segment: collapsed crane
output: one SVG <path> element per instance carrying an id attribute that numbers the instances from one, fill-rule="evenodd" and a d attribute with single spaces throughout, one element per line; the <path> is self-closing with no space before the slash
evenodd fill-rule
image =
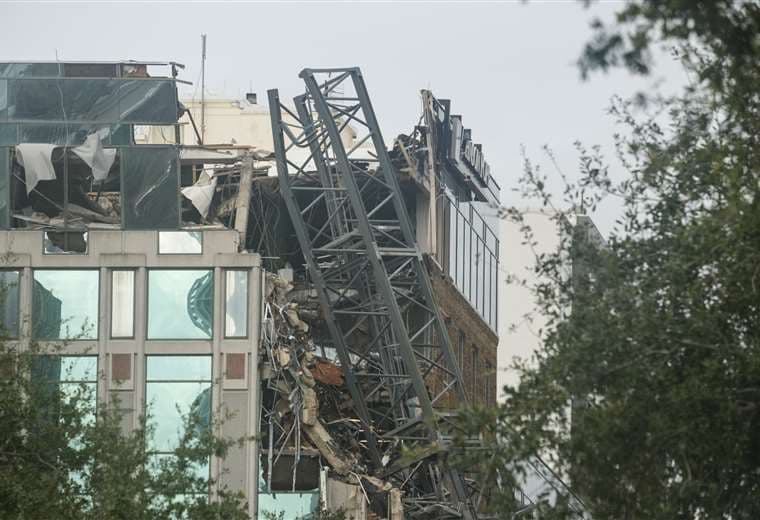
<path id="1" fill-rule="evenodd" d="M 304 69 L 299 76 L 305 81 L 305 93 L 294 98 L 295 111 L 282 104 L 277 90 L 268 91 L 278 179 L 307 268 L 310 286 L 318 295 L 322 317 L 339 360 L 358 423 L 356 434 L 368 472 L 401 490 L 405 516 L 476 519 L 481 497 L 476 485 L 448 463 L 446 453 L 447 415 L 439 407 L 444 400 L 466 405 L 467 399 L 459 369 L 402 196 L 397 177 L 386 148 L 359 68 L 339 69 Z M 341 132 L 349 124 L 359 133 L 349 150 L 341 139 Z"/>

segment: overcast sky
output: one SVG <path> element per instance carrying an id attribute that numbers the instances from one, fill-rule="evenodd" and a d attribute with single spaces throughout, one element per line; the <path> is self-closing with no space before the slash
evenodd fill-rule
<path id="1" fill-rule="evenodd" d="M 373 3 L 307 2 L 174 3 L 154 1 L 138 3 L 0 3 L 0 61 L 37 60 L 60 60 L 170 60 L 187 64 L 182 78 L 197 84 L 200 68 L 200 33 L 208 34 L 207 69 L 207 96 L 242 97 L 251 87 L 265 103 L 267 89 L 276 87 L 289 99 L 303 88 L 297 73 L 304 67 L 361 66 L 387 143 L 399 132 L 410 132 L 420 113 L 419 89 L 430 88 L 437 97 L 452 99 L 452 112 L 462 115 L 465 126 L 472 128 L 474 141 L 482 143 L 485 156 L 502 188 L 503 203 L 521 206 L 523 202 L 511 192 L 522 169 L 521 145 L 532 159 L 545 162 L 540 148 L 546 144 L 553 149 L 563 170 L 572 178 L 577 169 L 577 155 L 571 143 L 600 144 L 611 156 L 614 122 L 604 113 L 613 94 L 628 95 L 651 86 L 653 79 L 643 80 L 618 72 L 582 83 L 575 63 L 590 33 L 589 22 L 595 15 L 607 19 L 622 5 L 617 1 L 601 2 L 585 10 L 579 2 L 377 2 Z M 670 90 L 684 81 L 678 64 L 661 57 L 656 73 Z M 618 211 L 614 204 L 606 204 L 594 216 L 601 230 L 606 233 Z M 195 85 L 184 93 L 200 95 Z"/>

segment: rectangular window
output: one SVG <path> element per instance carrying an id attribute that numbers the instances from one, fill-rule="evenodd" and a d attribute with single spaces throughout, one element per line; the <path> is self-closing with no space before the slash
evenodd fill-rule
<path id="1" fill-rule="evenodd" d="M 196 428 L 211 427 L 212 403 L 212 356 L 146 356 L 146 414 L 150 425 L 153 429 L 153 434 L 148 444 L 149 449 L 153 456 L 153 463 L 157 466 L 174 456 L 174 450 L 179 446 L 180 438 L 184 433 L 185 421 L 188 416 L 194 416 Z M 209 478 L 209 464 L 207 460 L 206 463 L 194 469 L 200 478 Z"/>
<path id="2" fill-rule="evenodd" d="M 74 386 L 85 384 L 91 391 L 94 400 L 97 387 L 97 356 L 65 356 L 41 355 L 34 358 L 33 369 L 33 375 L 39 377 L 63 387 L 68 385 L 68 389 L 61 389 L 64 395 L 72 394 Z"/>
<path id="3" fill-rule="evenodd" d="M 491 400 L 492 392 L 493 378 L 494 376 L 491 364 L 487 361 L 485 361 L 484 365 L 484 379 L 485 381 L 484 398 L 485 405 L 488 406 L 492 405 L 492 398 Z"/>
<path id="4" fill-rule="evenodd" d="M 202 242 L 203 234 L 199 231 L 159 231 L 158 235 L 159 247 L 159 254 L 202 254 Z"/>
<path id="5" fill-rule="evenodd" d="M 148 328 L 147 339 L 210 339 L 212 335 L 214 294 L 213 270 L 150 270 L 148 282 Z"/>
<path id="6" fill-rule="evenodd" d="M 458 357 L 460 370 L 464 376 L 464 369 L 465 349 L 466 339 L 465 334 L 461 329 L 459 332 Z"/>
<path id="7" fill-rule="evenodd" d="M 472 390 L 471 393 L 472 401 L 476 402 L 478 397 L 477 386 L 480 379 L 479 370 L 479 358 L 477 349 L 473 344 L 471 354 L 471 386 Z"/>
<path id="8" fill-rule="evenodd" d="M 98 339 L 99 284 L 99 272 L 95 270 L 35 270 L 34 277 L 32 320 L 33 328 L 34 339 L 53 340 L 65 339 L 74 340 L 85 340 Z"/>
<path id="9" fill-rule="evenodd" d="M 17 338 L 19 335 L 19 305 L 20 273 L 17 271 L 0 271 L 0 338 Z"/>
<path id="10" fill-rule="evenodd" d="M 135 271 L 131 270 L 113 270 L 111 278 L 111 337 L 116 338 L 132 338 L 134 335 L 134 285 Z"/>
<path id="11" fill-rule="evenodd" d="M 247 337 L 248 295 L 248 271 L 236 270 L 227 270 L 225 274 L 225 337 Z"/>
<path id="12" fill-rule="evenodd" d="M 41 355 L 34 358 L 31 369 L 31 377 L 42 384 L 41 392 L 34 397 L 39 400 L 34 406 L 43 412 L 45 419 L 54 422 L 65 419 L 75 411 L 77 417 L 86 425 L 93 425 L 96 419 L 97 401 L 97 370 L 98 360 L 97 356 L 61 356 Z M 86 465 L 83 469 L 70 472 L 69 476 L 74 483 L 82 484 L 89 469 Z M 75 450 L 82 446 L 82 437 L 73 437 L 68 440 L 68 446 Z"/>

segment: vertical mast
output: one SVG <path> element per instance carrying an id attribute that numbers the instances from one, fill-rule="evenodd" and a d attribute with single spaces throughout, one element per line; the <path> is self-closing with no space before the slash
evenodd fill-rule
<path id="1" fill-rule="evenodd" d="M 206 127 L 205 114 L 205 72 L 206 50 L 206 34 L 201 34 L 202 44 L 202 50 L 201 73 L 201 144 L 205 144 L 205 131 Z"/>

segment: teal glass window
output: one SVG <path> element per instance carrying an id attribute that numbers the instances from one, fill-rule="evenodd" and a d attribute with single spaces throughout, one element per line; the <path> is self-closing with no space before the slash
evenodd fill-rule
<path id="1" fill-rule="evenodd" d="M 213 320 L 214 282 L 212 270 L 150 270 L 148 281 L 148 339 L 210 339 L 212 335 Z"/>
<path id="2" fill-rule="evenodd" d="M 180 439 L 185 433 L 185 417 L 192 414 L 197 417 L 196 427 L 201 428 L 211 428 L 212 402 L 212 356 L 146 356 L 146 401 L 148 421 L 154 432 L 149 442 L 149 449 L 152 453 L 154 466 L 158 467 L 162 461 L 174 456 L 174 451 L 179 445 Z M 207 478 L 209 474 L 209 465 L 207 460 L 205 464 L 198 465 L 193 469 L 199 477 Z"/>
<path id="3" fill-rule="evenodd" d="M 19 306 L 20 274 L 18 271 L 0 271 L 0 338 L 17 338 L 19 334 L 20 312 Z"/>
<path id="4" fill-rule="evenodd" d="M 76 404 L 76 409 L 84 415 L 86 421 L 94 422 L 96 416 L 97 398 L 97 370 L 98 360 L 97 356 L 73 356 L 39 355 L 34 361 L 32 368 L 32 377 L 43 380 L 55 386 L 58 392 L 50 394 L 56 401 L 45 404 L 53 411 L 58 403 L 65 405 Z"/>
<path id="5" fill-rule="evenodd" d="M 98 339 L 99 284 L 99 272 L 95 270 L 35 270 L 34 277 L 32 322 L 34 339 L 51 340 L 67 339 L 72 340 L 85 340 Z"/>

